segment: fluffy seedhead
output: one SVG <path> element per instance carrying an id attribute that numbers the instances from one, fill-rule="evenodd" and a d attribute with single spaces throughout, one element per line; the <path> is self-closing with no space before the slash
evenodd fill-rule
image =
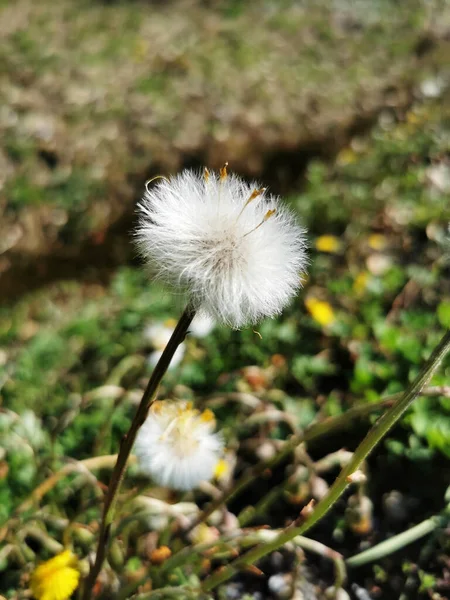
<path id="1" fill-rule="evenodd" d="M 210 410 L 199 412 L 188 402 L 157 401 L 152 406 L 148 416 L 138 434 L 134 448 L 140 471 L 153 479 L 157 484 L 179 490 L 189 490 L 195 488 L 200 482 L 210 480 L 213 476 L 215 468 L 221 456 L 223 447 L 222 438 L 215 431 L 215 418 Z"/>
<path id="2" fill-rule="evenodd" d="M 301 285 L 301 274 L 307 267 L 305 234 L 290 211 L 258 184 L 249 185 L 237 176 L 228 174 L 225 166 L 217 173 L 205 172 L 201 174 L 186 170 L 171 179 L 161 178 L 149 186 L 138 208 L 140 220 L 135 235 L 140 252 L 150 266 L 152 273 L 177 291 L 186 293 L 195 308 L 206 313 L 217 321 L 236 328 L 255 323 L 265 316 L 273 316 L 280 313 Z"/>

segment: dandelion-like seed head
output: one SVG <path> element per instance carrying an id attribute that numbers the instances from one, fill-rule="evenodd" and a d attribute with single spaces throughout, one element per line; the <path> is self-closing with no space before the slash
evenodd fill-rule
<path id="1" fill-rule="evenodd" d="M 203 175 L 187 170 L 170 179 L 161 178 L 148 188 L 138 208 L 140 219 L 136 234 L 139 249 L 154 274 L 178 291 L 186 292 L 193 305 L 219 322 L 238 328 L 258 321 L 265 316 L 273 316 L 280 313 L 301 285 L 300 274 L 307 266 L 305 234 L 290 211 L 258 184 L 249 185 L 240 178 L 228 173 L 225 165 L 218 174 L 205 170 Z"/>
<path id="2" fill-rule="evenodd" d="M 70 550 L 66 550 L 38 566 L 32 573 L 30 581 L 30 588 L 33 595 L 36 600 L 68 600 L 77 587 L 80 579 L 80 573 L 77 558 Z"/>
<path id="3" fill-rule="evenodd" d="M 222 454 L 223 444 L 220 434 L 214 433 L 215 421 L 213 413 L 208 409 L 202 412 L 198 411 L 188 402 L 157 401 L 153 403 L 148 416 L 138 434 L 134 448 L 141 472 L 151 477 L 157 484 L 180 490 L 189 490 L 195 488 L 200 482 L 211 479 L 214 474 L 214 470 Z"/>

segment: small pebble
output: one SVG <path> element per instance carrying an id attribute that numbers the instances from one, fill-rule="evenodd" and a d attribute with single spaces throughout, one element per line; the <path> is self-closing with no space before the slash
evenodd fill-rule
<path id="1" fill-rule="evenodd" d="M 368 592 L 363 588 L 359 586 L 355 583 L 353 583 L 351 587 L 352 587 L 352 591 L 353 591 L 358 600 L 372 600 L 372 599 Z"/>
<path id="2" fill-rule="evenodd" d="M 226 600 L 238 600 L 242 597 L 244 592 L 242 583 L 231 583 L 227 585 L 226 590 Z"/>
<path id="3" fill-rule="evenodd" d="M 289 572 L 284 574 L 279 574 L 273 575 L 269 578 L 268 583 L 269 590 L 274 594 L 276 598 L 287 599 L 291 597 L 292 593 L 292 576 Z"/>
<path id="4" fill-rule="evenodd" d="M 382 498 L 384 512 L 387 518 L 392 522 L 400 523 L 406 520 L 408 516 L 408 512 L 406 504 L 404 495 L 400 492 L 396 490 L 392 490 L 391 492 L 384 494 L 383 499 Z"/>
<path id="5" fill-rule="evenodd" d="M 275 551 L 270 557 L 271 566 L 272 566 L 274 570 L 278 570 L 278 571 L 282 569 L 284 564 L 284 558 L 282 553 L 278 551 Z"/>
<path id="6" fill-rule="evenodd" d="M 439 77 L 433 77 L 435 78 L 430 78 L 423 81 L 420 86 L 420 90 L 423 96 L 427 98 L 438 98 L 441 94 L 445 86 L 444 81 Z"/>

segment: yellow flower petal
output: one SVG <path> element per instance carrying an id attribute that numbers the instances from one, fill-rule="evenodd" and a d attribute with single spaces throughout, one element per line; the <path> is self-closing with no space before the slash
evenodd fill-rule
<path id="1" fill-rule="evenodd" d="M 80 579 L 80 573 L 77 567 L 77 558 L 70 550 L 66 550 L 53 558 L 43 563 L 37 567 L 31 575 L 30 584 L 30 588 L 33 595 L 36 600 L 68 600 L 77 587 Z"/>
<path id="2" fill-rule="evenodd" d="M 331 306 L 328 302 L 319 300 L 315 298 L 306 298 L 305 303 L 306 307 L 313 319 L 323 326 L 329 325 L 335 321 L 335 317 L 334 312 Z"/>
<path id="3" fill-rule="evenodd" d="M 330 253 L 335 253 L 339 250 L 341 245 L 340 241 L 336 236 L 330 235 L 323 235 L 318 237 L 315 243 L 315 246 L 318 251 Z"/>

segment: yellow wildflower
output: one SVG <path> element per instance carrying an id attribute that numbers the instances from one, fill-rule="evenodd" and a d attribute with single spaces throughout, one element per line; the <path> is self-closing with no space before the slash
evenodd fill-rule
<path id="1" fill-rule="evenodd" d="M 344 148 L 344 149 L 340 151 L 337 157 L 337 163 L 342 166 L 343 166 L 354 163 L 357 159 L 358 157 L 355 151 L 351 148 Z"/>
<path id="2" fill-rule="evenodd" d="M 229 465 L 225 459 L 219 459 L 219 460 L 216 465 L 214 471 L 214 478 L 219 480 L 228 474 L 229 470 Z"/>
<path id="3" fill-rule="evenodd" d="M 370 275 L 367 271 L 361 271 L 356 277 L 353 283 L 353 289 L 357 295 L 361 294 L 365 291 Z"/>
<path id="4" fill-rule="evenodd" d="M 386 248 L 387 242 L 386 237 L 382 234 L 374 233 L 369 236 L 368 241 L 369 247 L 374 250 L 380 251 Z"/>
<path id="5" fill-rule="evenodd" d="M 408 112 L 406 115 L 406 119 L 409 125 L 416 125 L 420 123 L 420 119 L 416 112 L 412 111 L 408 111 Z"/>
<path id="6" fill-rule="evenodd" d="M 335 317 L 334 312 L 331 306 L 328 302 L 319 300 L 315 298 L 310 297 L 305 300 L 305 304 L 308 311 L 314 320 L 318 322 L 320 325 L 325 326 L 329 325 L 335 321 Z"/>
<path id="7" fill-rule="evenodd" d="M 134 59 L 138 62 L 146 61 L 149 53 L 149 49 L 148 44 L 146 40 L 140 39 L 135 45 L 133 49 L 133 55 Z"/>
<path id="8" fill-rule="evenodd" d="M 164 326 L 170 328 L 175 328 L 177 324 L 177 320 L 173 318 L 169 318 L 164 321 Z"/>
<path id="9" fill-rule="evenodd" d="M 68 600 L 77 587 L 80 579 L 80 572 L 78 569 L 77 557 L 73 554 L 71 550 L 67 550 L 38 566 L 32 573 L 30 583 L 30 588 L 33 595 L 36 600 Z"/>
<path id="10" fill-rule="evenodd" d="M 341 245 L 340 241 L 336 236 L 330 235 L 323 235 L 318 237 L 315 243 L 315 246 L 318 251 L 329 253 L 335 253 L 339 251 Z"/>

